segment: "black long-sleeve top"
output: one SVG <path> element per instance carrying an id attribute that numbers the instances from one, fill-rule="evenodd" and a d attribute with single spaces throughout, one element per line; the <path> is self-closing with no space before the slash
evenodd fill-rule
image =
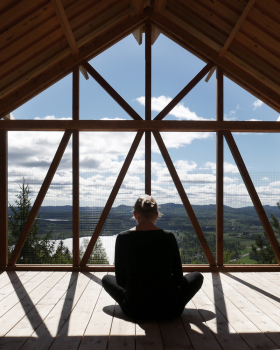
<path id="1" fill-rule="evenodd" d="M 180 287 L 183 277 L 182 266 L 178 247 L 174 233 L 159 229 L 161 230 L 139 231 L 127 231 L 120 233 L 117 237 L 115 249 L 115 270 L 117 283 L 126 290 L 123 302 L 121 306 L 126 313 L 134 317 L 142 318 L 157 317 L 163 318 L 171 316 L 173 312 L 177 312 L 180 296 Z"/>

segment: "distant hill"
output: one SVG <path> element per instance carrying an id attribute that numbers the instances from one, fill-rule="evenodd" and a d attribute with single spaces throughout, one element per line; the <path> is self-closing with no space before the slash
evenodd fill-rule
<path id="1" fill-rule="evenodd" d="M 72 233 L 72 206 L 43 206 L 40 210 L 40 235 L 52 230 L 54 236 L 61 237 L 71 237 Z M 232 208 L 228 206 L 224 206 L 224 228 L 225 232 L 229 232 L 238 226 L 241 231 L 247 231 L 258 226 L 258 230 L 262 230 L 259 219 L 254 207 Z M 161 205 L 159 210 L 163 215 L 158 223 L 159 226 L 174 231 L 182 231 L 192 233 L 193 229 L 184 207 L 182 204 L 167 203 Z M 112 235 L 130 228 L 136 223 L 132 219 L 132 206 L 121 205 L 112 208 L 106 221 L 102 231 L 102 235 Z M 80 207 L 80 236 L 91 235 L 101 215 L 103 207 Z M 215 232 L 216 222 L 216 205 L 211 204 L 209 205 L 192 205 L 193 209 L 203 230 L 207 232 Z M 278 207 L 266 205 L 264 208 L 269 219 L 272 213 L 280 219 L 280 211 Z M 10 208 L 9 215 L 12 215 Z"/>

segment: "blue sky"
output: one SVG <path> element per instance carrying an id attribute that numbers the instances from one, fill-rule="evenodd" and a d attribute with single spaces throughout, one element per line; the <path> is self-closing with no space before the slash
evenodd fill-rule
<path id="1" fill-rule="evenodd" d="M 109 193 L 135 134 L 131 133 L 81 133 L 81 201 L 87 205 L 104 202 Z M 164 140 L 192 203 L 197 204 L 215 204 L 215 133 L 162 133 Z M 144 119 L 144 44 L 139 47 L 132 34 L 89 62 Z M 153 118 L 206 64 L 161 34 L 152 48 L 152 76 Z M 62 135 L 61 133 L 25 133 L 9 132 L 9 171 L 15 177 L 10 177 L 10 198 L 17 189 L 11 183 L 18 183 L 24 173 L 28 182 L 33 184 L 34 195 L 39 189 L 39 183 L 46 172 Z M 248 169 L 253 178 L 263 204 L 275 205 L 276 201 L 280 199 L 280 177 L 278 156 L 279 138 L 278 134 L 233 134 Z M 16 119 L 52 119 L 71 118 L 72 108 L 71 96 L 72 92 L 72 77 L 69 75 L 12 113 Z M 224 84 L 224 118 L 228 120 L 264 120 L 277 121 L 279 114 L 225 77 Z M 171 120 L 216 119 L 216 82 L 215 73 L 207 84 L 203 79 L 166 118 Z M 91 77 L 86 81 L 81 74 L 80 81 L 80 119 L 131 119 Z M 225 203 L 234 206 L 250 205 L 250 201 L 231 155 L 225 142 Z M 153 176 L 153 194 L 161 198 L 163 202 L 180 202 L 169 176 L 155 142 L 153 142 L 152 166 Z M 121 203 L 129 195 L 132 199 L 143 192 L 144 146 L 142 142 L 129 171 L 123 187 L 116 203 Z M 69 200 L 71 173 L 71 145 L 69 145 L 54 181 L 58 185 L 51 188 L 48 195 L 51 201 L 58 196 L 65 205 Z M 101 193 L 92 200 L 92 193 Z M 97 187 L 103 189 L 98 192 Z"/>

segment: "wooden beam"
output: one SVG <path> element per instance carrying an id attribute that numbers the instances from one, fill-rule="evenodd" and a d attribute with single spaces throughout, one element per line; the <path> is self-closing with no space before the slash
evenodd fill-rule
<path id="1" fill-rule="evenodd" d="M 223 265 L 223 206 L 224 208 L 223 201 L 223 181 L 224 173 L 223 168 L 224 158 L 223 131 L 217 131 L 216 134 L 216 259 L 218 267 Z M 223 77 L 223 72 L 221 68 L 217 66 L 217 78 L 216 101 L 216 117 L 217 121 L 223 121 L 224 107 L 224 100 Z"/>
<path id="2" fill-rule="evenodd" d="M 154 5 L 154 12 L 157 13 L 164 13 L 166 5 L 167 0 L 155 0 Z"/>
<path id="3" fill-rule="evenodd" d="M 197 85 L 209 71 L 213 66 L 213 62 L 210 62 L 187 84 L 165 108 L 153 119 L 156 120 L 162 120 L 179 102 Z"/>
<path id="4" fill-rule="evenodd" d="M 151 40 L 151 44 L 153 45 L 161 33 L 161 31 L 154 25 L 152 25 Z"/>
<path id="5" fill-rule="evenodd" d="M 153 23 L 157 25 L 162 32 L 171 39 L 178 43 L 180 45 L 199 57 L 204 60 L 210 60 L 216 65 L 221 66 L 224 70 L 224 75 L 230 78 L 255 96 L 263 101 L 280 113 L 280 94 L 270 87 L 256 76 L 248 72 L 236 62 L 225 57 L 219 57 L 217 51 L 199 39 L 192 33 L 189 32 L 181 27 L 177 23 L 158 13 L 151 13 L 150 17 Z"/>
<path id="6" fill-rule="evenodd" d="M 256 0 L 249 0 L 245 8 L 230 34 L 224 45 L 219 53 L 219 57 L 223 57 L 225 54 L 227 50 L 240 28 L 242 24 L 246 18 L 248 14 L 251 10 L 254 5 Z M 209 81 L 216 68 L 217 67 L 213 67 L 210 71 L 205 80 L 207 82 Z"/>
<path id="7" fill-rule="evenodd" d="M 86 62 L 82 62 L 82 65 L 87 71 L 99 84 L 122 108 L 134 119 L 137 120 L 142 120 L 142 119 L 134 109 L 116 92 L 105 80 L 89 63 L 85 61 Z"/>
<path id="8" fill-rule="evenodd" d="M 273 264 L 268 265 L 264 264 L 260 265 L 257 264 L 253 265 L 245 265 L 241 264 L 235 265 L 214 266 L 195 264 L 190 265 L 182 265 L 183 272 L 191 272 L 195 271 L 206 272 L 220 272 L 224 273 L 231 272 L 280 272 L 280 266 Z M 70 265 L 53 265 L 55 264 L 47 265 L 29 265 L 19 264 L 19 265 L 3 267 L 0 266 L 0 271 L 71 271 L 79 271 L 83 272 L 86 271 L 97 272 L 104 271 L 111 272 L 115 272 L 115 265 L 88 265 L 84 266 L 74 267 Z"/>
<path id="9" fill-rule="evenodd" d="M 138 132 L 134 140 L 126 158 L 113 188 L 105 206 L 98 222 L 92 236 L 87 248 L 81 261 L 79 266 L 85 266 L 87 263 L 91 253 L 100 234 L 105 222 L 120 188 L 124 178 L 130 165 L 136 151 L 143 135 L 143 132 Z"/>
<path id="10" fill-rule="evenodd" d="M 0 130 L 0 190 L 0 209 L 1 207 L 0 214 L 0 266 L 5 267 L 8 262 L 8 132 L 4 130 Z"/>
<path id="11" fill-rule="evenodd" d="M 72 182 L 73 186 L 72 201 L 72 216 L 73 224 L 72 222 L 73 232 L 73 242 L 72 240 L 73 248 L 73 266 L 79 266 L 79 130 L 74 130 L 72 138 Z M 72 116 L 73 120 L 79 120 L 79 68 L 77 65 L 73 71 L 72 103 Z"/>
<path id="12" fill-rule="evenodd" d="M 140 46 L 142 43 L 143 29 L 143 25 L 141 25 L 141 26 L 134 30 L 132 33 L 134 37 Z"/>
<path id="13" fill-rule="evenodd" d="M 145 194 L 151 195 L 151 131 L 146 131 L 145 134 Z"/>
<path id="14" fill-rule="evenodd" d="M 137 15 L 138 14 L 142 12 L 143 12 L 144 8 L 144 0 L 130 0 L 130 12 L 131 16 Z"/>
<path id="15" fill-rule="evenodd" d="M 249 0 L 249 1 L 246 6 L 240 17 L 234 27 L 230 35 L 224 45 L 219 54 L 220 57 L 223 57 L 234 38 L 236 34 L 240 28 L 242 24 L 246 18 L 248 14 L 251 10 L 255 3 L 255 0 Z"/>
<path id="16" fill-rule="evenodd" d="M 67 75 L 71 73 L 73 69 L 73 67 L 80 63 L 85 59 L 89 60 L 96 56 L 131 33 L 135 29 L 145 22 L 146 18 L 148 17 L 148 13 L 145 12 L 140 15 L 135 16 L 130 19 L 125 18 L 125 19 L 116 23 L 113 27 L 96 37 L 90 42 L 80 48 L 79 54 L 75 55 L 69 55 L 51 68 L 37 75 L 35 79 L 30 79 L 27 83 L 17 89 L 4 98 L 0 99 L 0 116 L 6 115 L 14 110 Z"/>
<path id="17" fill-rule="evenodd" d="M 250 176 L 236 144 L 232 135 L 228 130 L 224 134 L 227 142 L 232 154 L 249 194 L 257 213 L 262 224 L 269 241 L 279 264 L 280 264 L 280 248 L 279 243 L 276 238 L 273 230 L 257 193 Z"/>
<path id="18" fill-rule="evenodd" d="M 152 87 L 152 54 L 151 41 L 152 29 L 151 22 L 148 20 L 145 25 L 145 120 L 150 122 L 151 118 L 151 109 Z M 145 135 L 145 193 L 151 195 L 151 132 L 146 130 Z"/>
<path id="19" fill-rule="evenodd" d="M 152 77 L 151 73 L 152 67 L 151 46 L 151 22 L 148 20 L 145 25 L 145 120 L 151 120 L 151 109 L 152 81 Z"/>
<path id="20" fill-rule="evenodd" d="M 206 240 L 203 233 L 198 221 L 191 205 L 181 182 L 169 154 L 167 149 L 163 141 L 159 132 L 154 131 L 153 133 L 159 148 L 165 161 L 167 167 L 169 171 L 177 190 L 179 195 L 186 210 L 190 220 L 196 233 L 204 253 L 208 262 L 210 266 L 216 266 L 216 264 L 210 249 Z"/>
<path id="21" fill-rule="evenodd" d="M 80 71 L 83 75 L 86 80 L 90 79 L 89 78 L 88 74 L 86 70 L 83 66 L 80 65 L 79 68 Z"/>
<path id="22" fill-rule="evenodd" d="M 90 131 L 153 131 L 176 132 L 215 132 L 219 130 L 237 132 L 276 133 L 280 133 L 280 122 L 274 121 L 215 121 L 213 120 L 209 121 L 205 120 L 191 121 L 163 120 L 152 121 L 138 120 L 81 120 L 77 121 L 69 120 L 22 120 L 4 121 L 4 120 L 0 122 L 0 130 L 19 131 L 64 131 L 67 129 L 71 130 Z"/>
<path id="23" fill-rule="evenodd" d="M 55 173 L 61 160 L 70 138 L 72 133 L 71 131 L 66 131 L 64 134 L 57 151 L 51 164 L 40 190 L 34 203 L 18 240 L 9 260 L 8 265 L 11 266 L 15 265 L 22 249 L 32 226 L 47 192 L 52 180 Z"/>
<path id="24" fill-rule="evenodd" d="M 53 6 L 61 26 L 64 34 L 67 40 L 69 46 L 73 54 L 78 54 L 79 50 L 75 39 L 71 28 L 67 17 L 64 10 L 61 0 L 51 0 L 51 2 Z"/>
<path id="25" fill-rule="evenodd" d="M 216 69 L 216 66 L 213 66 L 210 70 L 205 80 L 205 82 L 208 82 Z"/>

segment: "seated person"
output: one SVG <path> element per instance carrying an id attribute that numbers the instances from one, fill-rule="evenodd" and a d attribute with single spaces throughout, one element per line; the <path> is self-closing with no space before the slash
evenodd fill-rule
<path id="1" fill-rule="evenodd" d="M 138 198 L 134 206 L 134 216 L 137 226 L 127 231 L 122 232 L 117 236 L 115 250 L 115 276 L 109 275 L 104 276 L 102 280 L 103 287 L 117 302 L 124 313 L 133 318 L 144 319 L 170 319 L 179 316 L 183 311 L 187 303 L 198 291 L 201 287 L 203 282 L 203 276 L 198 272 L 194 272 L 183 276 L 182 267 L 179 250 L 176 239 L 173 233 L 162 229 L 156 226 L 155 223 L 159 215 L 157 203 L 152 196 L 146 195 Z"/>

